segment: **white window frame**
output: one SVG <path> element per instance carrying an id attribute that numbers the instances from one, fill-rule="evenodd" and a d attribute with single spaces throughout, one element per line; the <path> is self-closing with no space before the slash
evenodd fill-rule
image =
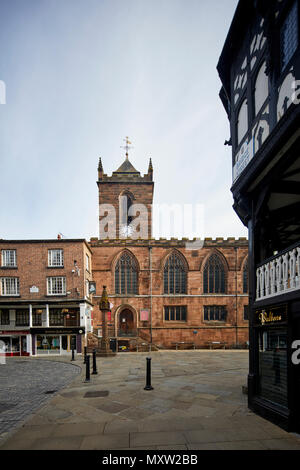
<path id="1" fill-rule="evenodd" d="M 1 252 L 1 266 L 4 267 L 17 267 L 16 260 L 16 250 L 14 249 L 2 249 Z"/>
<path id="2" fill-rule="evenodd" d="M 19 278 L 13 277 L 3 277 L 2 276 L 0 285 L 1 289 L 1 296 L 19 296 Z"/>
<path id="3" fill-rule="evenodd" d="M 48 252 L 48 267 L 63 267 L 64 265 L 64 256 L 63 249 L 49 249 Z"/>
<path id="4" fill-rule="evenodd" d="M 48 277 L 47 280 L 47 295 L 66 295 L 66 278 L 63 276 L 56 276 L 54 277 Z"/>

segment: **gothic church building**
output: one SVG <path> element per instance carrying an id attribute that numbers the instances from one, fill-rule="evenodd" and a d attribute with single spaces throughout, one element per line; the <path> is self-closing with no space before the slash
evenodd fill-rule
<path id="1" fill-rule="evenodd" d="M 217 347 L 246 347 L 248 340 L 248 244 L 247 238 L 205 239 L 202 247 L 187 248 L 187 239 L 152 239 L 152 209 L 154 185 L 152 163 L 150 158 L 148 173 L 143 175 L 132 166 L 126 152 L 126 158 L 121 166 L 109 176 L 104 173 L 101 158 L 98 167 L 99 215 L 100 238 L 91 238 L 89 245 L 92 252 L 93 279 L 96 283 L 96 293 L 93 297 L 93 310 L 92 321 L 93 333 L 89 335 L 89 343 L 91 347 L 102 334 L 102 314 L 98 307 L 103 285 L 107 288 L 111 309 L 107 316 L 108 329 L 112 348 L 116 350 L 135 350 L 144 345 L 161 348 L 194 347 L 198 348 Z M 139 237 L 133 237 L 130 228 L 136 218 L 128 211 L 121 214 L 121 200 L 125 201 L 127 209 L 134 205 L 139 208 L 147 208 L 145 215 L 142 211 L 137 212 L 146 228 Z M 114 218 L 106 220 L 109 208 L 113 208 Z M 113 237 L 107 236 L 105 230 L 113 229 Z"/>

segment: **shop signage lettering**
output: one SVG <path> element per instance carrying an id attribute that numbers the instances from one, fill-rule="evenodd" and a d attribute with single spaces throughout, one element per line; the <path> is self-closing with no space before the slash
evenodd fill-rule
<path id="1" fill-rule="evenodd" d="M 283 322 L 287 320 L 287 311 L 286 306 L 282 307 L 276 307 L 267 309 L 259 310 L 256 311 L 256 316 L 257 322 L 261 325 L 272 324 L 280 322 Z"/>
<path id="2" fill-rule="evenodd" d="M 282 321 L 282 316 L 280 315 L 274 315 L 273 312 L 266 313 L 268 312 L 265 311 L 263 311 L 259 314 L 259 318 L 262 324 L 279 321 Z"/>

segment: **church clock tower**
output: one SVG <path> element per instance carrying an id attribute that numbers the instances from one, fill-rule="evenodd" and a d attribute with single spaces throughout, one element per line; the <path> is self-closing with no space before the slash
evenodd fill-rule
<path id="1" fill-rule="evenodd" d="M 152 237 L 152 207 L 154 186 L 152 160 L 149 161 L 148 173 L 143 176 L 134 167 L 128 157 L 129 141 L 126 137 L 126 154 L 125 159 L 121 166 L 109 176 L 104 173 L 101 158 L 99 159 L 98 172 L 99 210 L 99 239 L 124 239 L 128 238 L 139 239 L 146 239 Z"/>

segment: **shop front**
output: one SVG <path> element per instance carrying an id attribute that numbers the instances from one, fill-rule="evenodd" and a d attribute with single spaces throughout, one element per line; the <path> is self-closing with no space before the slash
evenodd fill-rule
<path id="1" fill-rule="evenodd" d="M 292 317 L 291 306 L 286 303 L 257 308 L 254 312 L 254 322 L 253 326 L 255 342 L 255 368 L 256 384 L 253 396 L 250 396 L 250 408 L 270 420 L 284 428 L 290 431 L 295 414 L 295 405 L 291 391 L 290 385 L 294 379 L 294 373 L 298 374 L 298 369 L 294 369 L 291 359 L 291 345 L 293 341 L 293 335 L 289 320 Z"/>
<path id="2" fill-rule="evenodd" d="M 60 355 L 71 354 L 73 348 L 75 353 L 82 353 L 82 341 L 84 333 L 84 328 L 82 327 L 72 328 L 62 328 L 58 329 L 54 328 L 31 328 L 32 340 L 32 355 Z"/>
<path id="3" fill-rule="evenodd" d="M 0 331 L 0 348 L 1 354 L 5 354 L 5 356 L 30 356 L 30 336 L 29 331 Z"/>

